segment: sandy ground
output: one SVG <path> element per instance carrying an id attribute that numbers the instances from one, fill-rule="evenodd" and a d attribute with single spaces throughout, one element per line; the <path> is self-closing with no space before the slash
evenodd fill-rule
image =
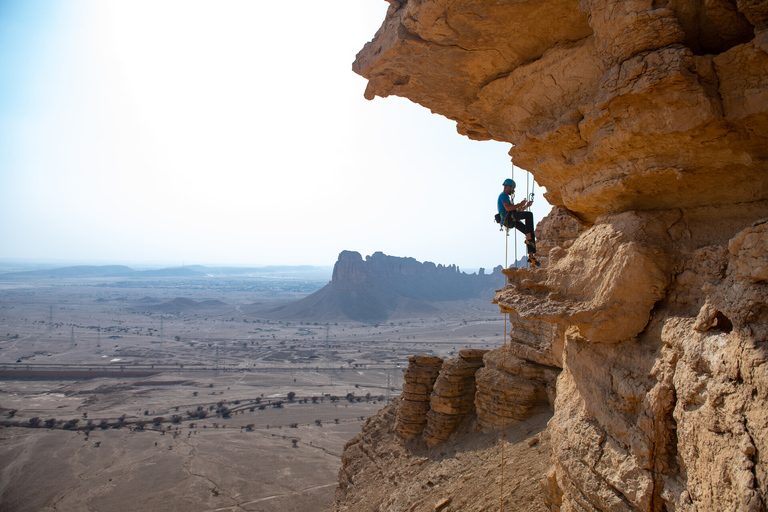
<path id="1" fill-rule="evenodd" d="M 206 286 L 168 281 L 141 284 L 87 280 L 56 281 L 0 286 L 0 419 L 7 425 L 28 425 L 31 418 L 41 419 L 41 428 L 0 427 L 0 510 L 116 511 L 131 510 L 207 510 L 318 511 L 331 507 L 344 444 L 360 431 L 361 423 L 398 394 L 409 355 L 430 351 L 447 358 L 466 347 L 493 348 L 503 340 L 503 319 L 488 301 L 444 303 L 438 316 L 400 319 L 385 324 L 277 322 L 258 317 L 258 311 L 282 301 L 301 297 L 301 293 L 251 290 L 234 282 Z M 196 301 L 183 307 L 166 304 L 179 297 Z M 55 419 L 55 428 L 43 428 L 42 421 Z M 219 301 L 218 305 L 198 307 L 204 300 Z M 208 414 L 204 419 L 189 416 L 201 410 Z M 76 420 L 77 430 L 63 428 Z"/>

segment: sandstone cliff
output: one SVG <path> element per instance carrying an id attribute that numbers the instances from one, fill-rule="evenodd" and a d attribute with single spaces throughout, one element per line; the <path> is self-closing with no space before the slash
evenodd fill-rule
<path id="1" fill-rule="evenodd" d="M 382 28 L 358 55 L 352 69 L 369 80 L 365 97 L 401 95 L 455 121 L 460 135 L 511 142 L 514 163 L 532 173 L 568 229 L 550 229 L 548 266 L 537 269 L 508 269 L 509 284 L 494 299 L 513 321 L 509 344 L 484 356 L 484 366 L 475 372 L 476 409 L 452 435 L 453 451 L 423 453 L 419 439 L 407 441 L 388 459 L 358 457 L 356 450 L 381 434 L 385 416 L 370 423 L 346 451 L 335 510 L 363 510 L 349 506 L 370 491 L 381 498 L 365 510 L 405 510 L 396 485 L 387 497 L 344 477 L 354 468 L 365 476 L 373 463 L 387 475 L 415 453 L 427 454 L 429 470 L 453 464 L 460 468 L 444 483 L 460 493 L 456 479 L 472 469 L 462 450 L 477 428 L 498 429 L 500 417 L 517 423 L 549 401 L 554 409 L 546 430 L 552 465 L 537 476 L 545 485 L 539 498 L 552 510 L 758 511 L 768 506 L 768 162 L 768 2 L 757 0 L 570 0 L 513 1 L 392 0 Z M 463 495 L 461 504 L 439 502 L 432 508 L 412 497 L 410 510 L 480 510 L 490 507 L 478 491 L 476 501 Z M 506 496 L 514 506 L 516 489 Z M 497 484 L 491 472 L 486 485 Z"/>
<path id="2" fill-rule="evenodd" d="M 270 313 L 274 318 L 309 321 L 352 320 L 368 323 L 381 323 L 395 315 L 399 317 L 417 317 L 439 312 L 433 304 L 438 302 L 493 297 L 493 291 L 503 279 L 500 266 L 490 274 L 486 274 L 482 268 L 477 274 L 467 274 L 454 265 L 445 265 L 418 261 L 413 258 L 391 256 L 378 252 L 364 258 L 355 251 L 342 251 L 334 267 L 331 282 L 320 290 L 300 300 L 274 310 Z"/>

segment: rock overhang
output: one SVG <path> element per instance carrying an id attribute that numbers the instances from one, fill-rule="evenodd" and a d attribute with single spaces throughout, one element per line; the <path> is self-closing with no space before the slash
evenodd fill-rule
<path id="1" fill-rule="evenodd" d="M 626 211 L 680 208 L 735 208 L 754 203 L 768 204 L 768 89 L 765 8 L 750 2 L 707 2 L 694 17 L 684 3 L 639 1 L 621 2 L 554 0 L 539 2 L 392 1 L 386 20 L 374 38 L 358 55 L 352 69 L 369 80 L 365 97 L 401 95 L 457 122 L 458 132 L 474 139 L 508 141 L 515 164 L 531 172 L 538 183 L 548 189 L 547 199 L 591 224 L 602 214 Z"/>

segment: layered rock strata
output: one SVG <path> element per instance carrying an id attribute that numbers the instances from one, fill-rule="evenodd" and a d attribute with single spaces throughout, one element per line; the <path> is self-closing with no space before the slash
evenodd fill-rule
<path id="1" fill-rule="evenodd" d="M 554 413 L 547 430 L 551 438 L 553 468 L 546 476 L 547 501 L 552 510 L 749 511 L 768 508 L 768 291 L 768 72 L 768 2 L 751 0 L 548 0 L 525 2 L 392 0 L 382 28 L 360 53 L 352 69 L 369 79 L 365 97 L 401 95 L 457 122 L 458 132 L 474 139 L 508 141 L 516 165 L 530 171 L 547 192 L 548 201 L 579 221 L 570 241 L 551 247 L 546 268 L 505 270 L 510 283 L 494 299 L 514 320 L 551 324 L 551 341 L 513 341 L 502 355 L 503 374 L 491 374 L 500 352 L 486 354 L 486 366 L 477 373 L 478 397 L 485 385 L 499 397 L 507 395 L 503 378 L 512 372 L 514 392 L 532 401 L 554 395 Z M 525 401 L 518 410 L 498 412 L 506 400 L 497 398 L 476 407 L 509 417 L 527 414 Z M 530 384 L 535 365 L 544 365 L 539 388 Z M 561 364 L 554 393 L 547 394 L 547 381 Z M 552 355 L 543 355 L 538 345 L 553 347 Z M 481 420 L 491 429 L 496 420 Z"/>
<path id="2" fill-rule="evenodd" d="M 435 382 L 430 399 L 430 407 L 426 415 L 427 424 L 423 434 L 423 438 L 429 446 L 435 446 L 446 440 L 458 425 L 466 418 L 474 414 L 475 410 L 475 403 L 476 385 L 475 374 L 483 365 L 483 356 L 488 351 L 477 349 L 465 349 L 460 351 L 458 357 L 445 361 Z"/>
<path id="3" fill-rule="evenodd" d="M 409 357 L 409 364 L 404 374 L 403 391 L 401 397 L 401 404 L 397 411 L 395 427 L 400 437 L 406 440 L 411 440 L 421 435 L 427 424 L 426 414 L 430 409 L 430 403 L 433 387 L 443 365 L 443 359 L 437 356 L 423 354 Z"/>
<path id="4" fill-rule="evenodd" d="M 476 397 L 477 419 L 480 427 L 487 430 L 495 430 L 525 420 L 534 408 L 554 401 L 554 382 L 560 372 L 560 368 L 535 363 L 518 357 L 514 355 L 516 344 L 511 342 L 500 349 L 489 352 L 484 360 L 485 366 L 476 373 L 477 391 Z"/>

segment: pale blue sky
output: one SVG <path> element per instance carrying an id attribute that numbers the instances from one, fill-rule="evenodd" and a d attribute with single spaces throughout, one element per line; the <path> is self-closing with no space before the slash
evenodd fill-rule
<path id="1" fill-rule="evenodd" d="M 293 2 L 161 0 L 0 0 L 0 259 L 58 259 L 62 261 L 182 264 L 297 264 L 332 265 L 341 250 L 354 250 L 366 255 L 376 251 L 473 269 L 504 264 L 504 238 L 492 221 L 501 182 L 512 173 L 507 143 L 471 141 L 457 134 L 454 123 L 404 99 L 393 97 L 368 102 L 362 97 L 367 81 L 350 71 L 355 55 L 380 27 L 388 5 L 384 0 L 344 0 L 332 3 L 303 0 Z M 550 209 L 537 188 L 536 221 Z M 519 200 L 526 182 L 524 171 L 515 170 Z"/>

